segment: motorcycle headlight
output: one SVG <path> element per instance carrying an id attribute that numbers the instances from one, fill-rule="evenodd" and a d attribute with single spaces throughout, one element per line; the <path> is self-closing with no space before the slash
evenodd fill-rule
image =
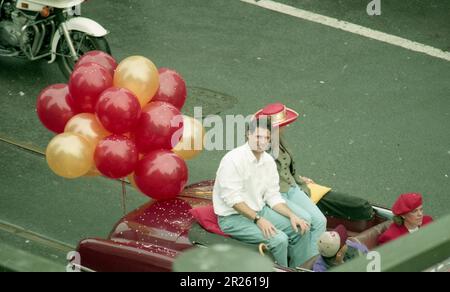
<path id="1" fill-rule="evenodd" d="M 45 6 L 45 8 L 44 6 L 40 12 L 40 15 L 44 18 L 45 18 L 49 17 L 51 13 L 51 9 L 47 6 Z"/>

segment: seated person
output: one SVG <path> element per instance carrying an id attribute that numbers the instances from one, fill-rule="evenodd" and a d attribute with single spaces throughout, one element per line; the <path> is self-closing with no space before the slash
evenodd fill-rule
<path id="1" fill-rule="evenodd" d="M 407 194 L 402 194 L 393 205 L 392 211 L 395 216 L 394 218 L 394 222 L 378 239 L 378 244 L 381 245 L 387 243 L 405 235 L 416 232 L 423 226 L 432 223 L 433 219 L 429 216 L 424 216 L 423 209 L 423 200 L 421 195 L 416 193 L 411 193 Z"/>
<path id="2" fill-rule="evenodd" d="M 299 175 L 296 165 L 297 165 L 295 157 L 293 156 L 294 152 L 289 148 L 287 138 L 291 135 L 297 135 L 297 133 L 289 132 L 288 127 L 298 119 L 299 115 L 295 110 L 289 108 L 285 105 L 280 103 L 275 103 L 269 105 L 255 113 L 256 117 L 271 117 L 272 125 L 279 139 L 273 139 L 270 151 L 276 162 L 278 171 L 280 178 L 280 191 L 285 199 L 291 201 L 305 210 L 311 215 L 312 220 L 312 224 L 311 228 L 313 236 L 313 242 L 317 242 L 319 236 L 326 231 L 327 220 L 325 216 L 329 216 L 349 220 L 358 221 L 362 220 L 365 221 L 373 219 L 374 212 L 370 203 L 366 200 L 359 197 L 349 195 L 345 193 L 333 191 L 328 192 L 315 206 L 309 199 L 311 192 L 309 185 L 315 183 L 312 179 Z"/>
<path id="3" fill-rule="evenodd" d="M 318 246 L 320 254 L 313 267 L 313 272 L 327 272 L 330 268 L 338 266 L 356 257 L 367 254 L 369 251 L 367 247 L 361 243 L 359 243 L 349 240 L 346 228 L 341 224 L 332 231 L 323 233 L 319 239 Z"/>
<path id="4" fill-rule="evenodd" d="M 235 149 L 227 154 L 221 161 L 216 177 L 213 193 L 213 203 L 215 213 L 218 217 L 219 226 L 223 232 L 238 240 L 251 244 L 258 244 L 263 243 L 267 245 L 276 262 L 280 265 L 294 268 L 301 265 L 314 255 L 311 239 L 310 226 L 311 219 L 310 215 L 290 202 L 284 200 L 280 192 L 279 183 L 279 177 L 275 161 L 266 151 L 270 143 L 271 131 L 271 123 L 270 118 L 261 118 L 250 121 L 247 131 L 248 142 L 244 145 Z"/>

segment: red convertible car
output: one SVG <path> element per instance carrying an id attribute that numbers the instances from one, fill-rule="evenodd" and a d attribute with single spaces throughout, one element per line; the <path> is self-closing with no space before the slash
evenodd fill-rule
<path id="1" fill-rule="evenodd" d="M 230 238 L 210 233 L 201 227 L 189 211 L 193 208 L 212 204 L 212 195 L 213 181 L 208 181 L 188 186 L 177 199 L 166 201 L 152 201 L 127 215 L 118 222 L 107 239 L 86 239 L 80 242 L 78 248 L 81 258 L 81 269 L 87 271 L 118 272 L 165 272 L 172 271 L 172 266 L 177 256 L 187 250 L 197 246 L 206 247 L 219 243 L 241 245 L 264 253 L 260 246 L 248 245 Z M 376 238 L 389 226 L 392 213 L 387 209 L 373 206 L 374 214 L 373 219 L 366 221 L 351 221 L 343 219 L 328 217 L 328 228 L 333 228 L 339 224 L 345 225 L 354 239 L 364 243 L 371 249 L 376 248 Z M 304 271 L 311 270 L 314 259 L 311 260 L 297 270 Z M 286 271 L 286 268 L 278 267 L 277 269 Z"/>

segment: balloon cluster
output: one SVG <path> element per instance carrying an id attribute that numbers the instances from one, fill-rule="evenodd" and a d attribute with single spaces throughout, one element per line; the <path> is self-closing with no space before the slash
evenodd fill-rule
<path id="1" fill-rule="evenodd" d="M 55 84 L 44 89 L 40 94 L 37 101 L 37 113 L 43 125 L 56 134 L 47 147 L 46 154 L 48 165 L 53 172 L 62 177 L 72 179 L 88 176 L 102 175 L 111 179 L 126 178 L 144 194 L 158 200 L 172 199 L 182 192 L 188 180 L 188 170 L 185 160 L 193 159 L 202 151 L 204 136 L 204 128 L 200 122 L 181 113 L 187 96 L 186 85 L 182 77 L 173 70 L 165 68 L 157 69 L 153 62 L 143 56 L 134 56 L 127 58 L 118 64 L 110 55 L 97 51 L 86 53 L 77 63 L 68 84 Z"/>

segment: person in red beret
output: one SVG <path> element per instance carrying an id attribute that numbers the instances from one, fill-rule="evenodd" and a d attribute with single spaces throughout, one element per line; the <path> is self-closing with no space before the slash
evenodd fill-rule
<path id="1" fill-rule="evenodd" d="M 407 194 L 402 194 L 393 205 L 392 210 L 394 217 L 394 222 L 378 239 L 378 244 L 382 245 L 401 237 L 418 231 L 422 227 L 433 222 L 432 217 L 424 215 L 423 210 L 423 202 L 422 195 L 417 193 L 409 193 Z"/>

